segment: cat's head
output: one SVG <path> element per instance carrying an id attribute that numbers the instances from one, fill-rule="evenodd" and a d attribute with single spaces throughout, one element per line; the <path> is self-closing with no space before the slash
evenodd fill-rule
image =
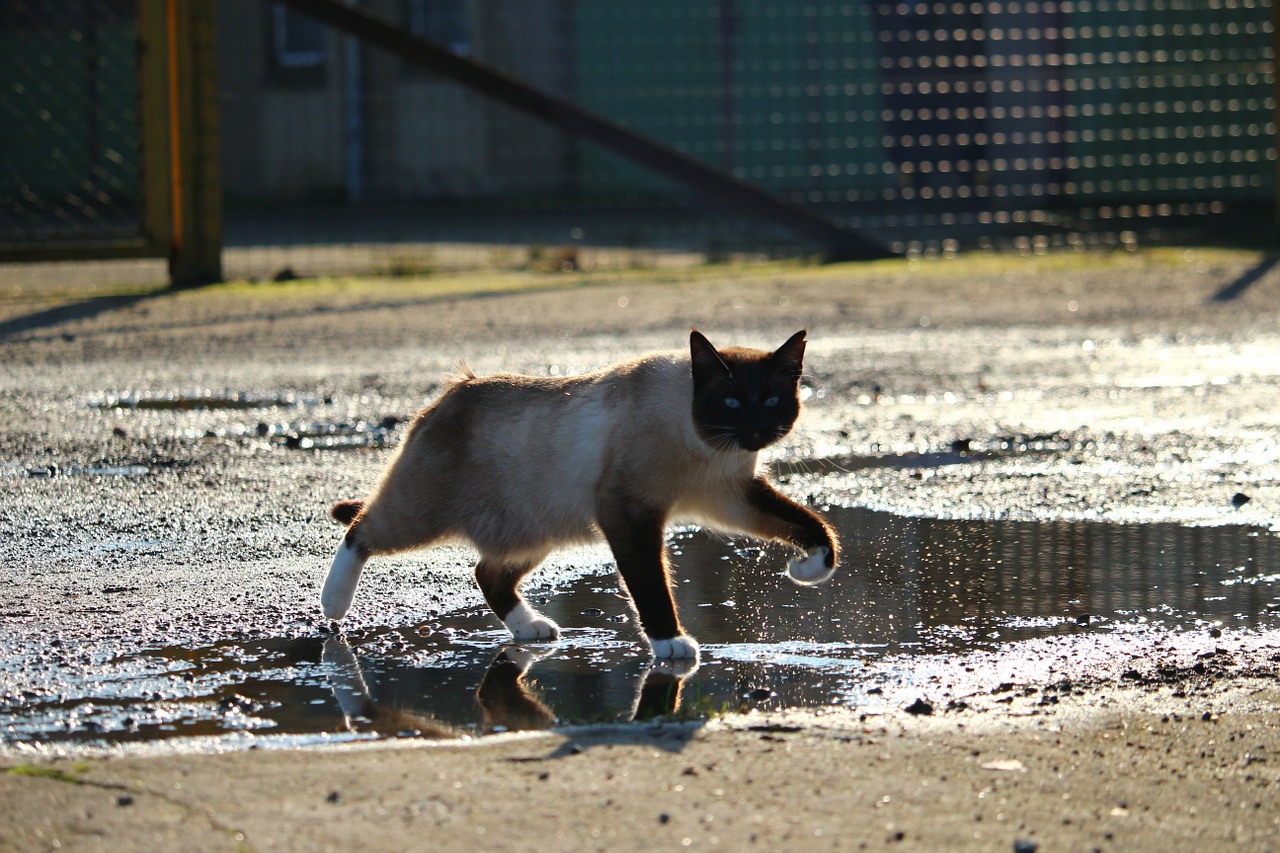
<path id="1" fill-rule="evenodd" d="M 799 388 L 805 348 L 805 331 L 797 332 L 773 353 L 743 348 L 717 349 L 696 329 L 690 339 L 693 383 L 693 420 L 702 439 L 715 449 L 757 451 L 782 438 L 790 431 L 800 411 Z"/>

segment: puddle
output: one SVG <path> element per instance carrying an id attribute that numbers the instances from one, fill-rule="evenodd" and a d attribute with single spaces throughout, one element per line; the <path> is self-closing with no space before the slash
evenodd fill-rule
<path id="1" fill-rule="evenodd" d="M 672 542 L 681 619 L 703 645 L 703 664 L 690 674 L 653 667 L 639 641 L 636 623 L 612 573 L 595 573 L 555 590 L 537 590 L 529 597 L 565 629 L 556 644 L 514 646 L 484 608 L 427 616 L 421 624 L 362 628 L 349 634 L 229 640 L 200 647 L 154 646 L 114 651 L 84 678 L 58 662 L 85 656 L 85 650 L 59 649 L 18 673 L 0 670 L 0 732 L 7 743 L 104 744 L 209 736 L 258 742 L 265 735 L 287 742 L 382 737 L 447 737 L 671 715 L 697 719 L 722 709 L 841 706 L 874 709 L 937 680 L 940 672 L 979 668 L 982 655 L 1025 655 L 1038 643 L 1117 644 L 1146 647 L 1180 636 L 1280 630 L 1280 537 L 1261 529 L 1140 524 L 961 521 L 907 518 L 857 508 L 833 509 L 828 514 L 841 532 L 847 563 L 826 587 L 799 588 L 782 577 L 782 549 L 739 548 L 699 533 L 679 533 Z"/>
<path id="2" fill-rule="evenodd" d="M 1005 458 L 1060 455 L 1073 449 L 1072 439 L 1057 433 L 1043 435 L 998 437 L 982 442 L 966 439 L 955 440 L 944 450 L 868 455 L 851 454 L 778 459 L 770 462 L 770 468 L 777 476 L 796 475 L 823 475 L 833 473 L 848 473 L 871 469 L 929 469 Z"/>
<path id="3" fill-rule="evenodd" d="M 270 437 L 288 449 L 301 450 L 321 449 L 383 448 L 392 444 L 395 437 L 395 429 L 401 418 L 390 416 L 377 421 L 297 423 L 282 425 L 259 424 L 257 431 L 260 436 Z"/>
<path id="4" fill-rule="evenodd" d="M 252 438 L 264 440 L 274 446 L 292 450 L 312 450 L 381 448 L 393 444 L 397 438 L 396 427 L 404 420 L 396 416 L 388 416 L 378 420 L 285 422 L 260 422 L 254 426 L 238 424 L 205 432 L 205 438 Z"/>
<path id="5" fill-rule="evenodd" d="M 141 464 L 125 464 L 121 465 L 93 466 L 86 467 L 76 466 L 63 467 L 55 465 L 26 469 L 26 475 L 32 478 L 52 478 L 66 476 L 138 477 L 148 475 L 152 469 L 148 466 Z"/>
<path id="6" fill-rule="evenodd" d="M 250 410 L 325 404 L 331 402 L 330 398 L 283 393 L 218 392 L 200 391 L 196 392 L 179 392 L 157 395 L 142 393 L 127 393 L 107 396 L 104 400 L 90 404 L 96 409 L 129 409 L 171 411 L 222 410 Z"/>

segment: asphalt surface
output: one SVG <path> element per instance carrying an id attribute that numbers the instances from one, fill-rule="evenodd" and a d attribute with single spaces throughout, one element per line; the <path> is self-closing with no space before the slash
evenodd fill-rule
<path id="1" fill-rule="evenodd" d="M 367 491 L 405 419 L 430 400 L 459 358 L 481 373 L 501 369 L 546 375 L 584 371 L 645 350 L 679 348 L 695 326 L 716 342 L 773 347 L 799 328 L 809 329 L 806 415 L 774 460 L 791 493 L 815 503 L 881 510 L 900 518 L 1071 524 L 1223 526 L 1264 541 L 1276 535 L 1280 488 L 1280 281 L 1272 259 L 1244 252 L 1164 251 L 1083 256 L 985 257 L 828 267 L 763 266 L 600 274 L 510 273 L 417 279 L 224 286 L 182 294 L 64 291 L 55 282 L 0 294 L 0 641 L 0 689 L 11 710 L 78 683 L 139 647 L 197 648 L 224 640 L 323 636 L 317 593 L 340 531 L 324 516 L 329 503 Z M 1269 702 L 1276 671 L 1276 566 L 1249 564 L 1253 611 L 1237 623 L 1190 625 L 1175 635 L 1130 632 L 1110 646 L 1094 638 L 942 663 L 977 708 L 953 710 L 1011 722 L 1030 709 L 1010 681 L 1041 699 L 1072 683 L 1088 740 L 1116 705 L 1159 699 L 1158 715 L 1248 714 L 1267 748 L 1278 748 Z M 464 548 L 388 560 L 367 574 L 347 629 L 412 626 L 437 613 L 477 604 Z M 560 554 L 533 580 L 544 589 L 601 569 L 607 554 Z M 1250 774 L 1242 757 L 1238 782 L 1275 801 L 1275 774 Z M 1248 839 L 1275 825 L 1245 809 Z M 742 748 L 738 735 L 715 734 L 713 749 Z M 46 796 L 10 777 L 5 780 L 15 796 Z M 30 751 L 5 744 L 11 764 Z"/>
<path id="2" fill-rule="evenodd" d="M 990 259 L 807 269 L 770 268 L 612 277 L 519 275 L 457 281 L 386 281 L 365 285 L 263 285 L 189 293 L 79 299 L 73 294 L 12 293 L 3 306 L 3 396 L 0 400 L 0 557 L 10 581 L 0 591 L 7 632 L 102 636 L 120 628 L 125 612 L 131 630 L 203 633 L 316 625 L 315 587 L 338 532 L 324 516 L 328 503 L 367 491 L 386 451 L 314 448 L 326 441 L 394 442 L 396 424 L 427 403 L 460 358 L 478 371 L 577 372 L 646 350 L 681 346 L 691 325 L 720 341 L 768 347 L 801 326 L 810 330 L 808 412 L 778 456 L 794 467 L 850 471 L 811 485 L 822 500 L 919 516 L 1048 519 L 1158 520 L 1271 527 L 1280 497 L 1280 339 L 1277 335 L 1276 275 L 1262 259 L 1244 253 L 1161 253 L 1094 258 Z M 456 603 L 469 589 L 467 578 L 437 572 L 426 589 L 394 569 L 370 574 L 355 617 Z M 906 470 L 863 462 L 954 449 L 993 452 L 980 463 Z M 356 425 L 355 437 L 306 436 Z M 1257 279 L 1228 300 L 1214 298 L 1249 278 Z M 440 559 L 463 567 L 470 556 L 452 551 Z"/>

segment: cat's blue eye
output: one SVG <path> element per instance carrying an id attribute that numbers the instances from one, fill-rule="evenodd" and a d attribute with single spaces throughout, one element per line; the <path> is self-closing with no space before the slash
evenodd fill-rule
<path id="1" fill-rule="evenodd" d="M 742 404 L 738 398 L 734 397 L 726 397 L 724 400 L 724 404 L 727 408 L 734 409 L 740 408 Z"/>
<path id="2" fill-rule="evenodd" d="M 780 402 L 780 398 L 777 396 L 772 396 L 763 400 L 763 405 L 770 408 L 778 406 Z"/>

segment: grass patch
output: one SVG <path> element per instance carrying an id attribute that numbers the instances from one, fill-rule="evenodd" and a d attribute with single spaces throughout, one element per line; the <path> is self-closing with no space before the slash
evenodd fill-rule
<path id="1" fill-rule="evenodd" d="M 31 778 L 47 779 L 74 784 L 82 784 L 79 779 L 60 769 L 46 766 L 26 765 L 19 765 L 5 771 L 7 775 Z"/>
<path id="2" fill-rule="evenodd" d="M 52 289 L 13 296 L 0 289 L 0 305 L 19 306 L 37 302 L 49 305 L 110 297 L 150 297 L 156 299 L 211 300 L 223 299 L 326 304 L 421 301 L 574 289 L 631 283 L 690 286 L 705 282 L 778 282 L 830 279 L 851 282 L 925 276 L 1036 276 L 1058 272 L 1097 270 L 1101 272 L 1202 265 L 1213 266 L 1257 263 L 1264 255 L 1259 251 L 1210 247 L 1158 247 L 1135 250 L 1051 250 L 1041 254 L 1022 255 L 1012 252 L 976 252 L 821 265 L 805 258 L 765 261 L 731 261 L 689 266 L 622 268 L 565 272 L 533 269 L 501 269 L 446 271 L 433 269 L 430 256 L 392 257 L 381 275 L 331 276 L 273 281 L 239 280 L 169 292 L 164 285 L 95 287 L 87 290 Z"/>
<path id="3" fill-rule="evenodd" d="M 688 267 L 658 267 L 561 272 L 527 269 L 441 271 L 427 274 L 324 277 L 277 282 L 235 281 L 156 296 L 165 298 L 303 306 L 387 305 L 547 292 L 635 284 L 695 288 L 704 283 L 776 284 L 785 286 L 789 282 L 838 281 L 842 286 L 877 281 L 1018 276 L 1035 279 L 1062 273 L 1093 271 L 1123 274 L 1126 270 L 1173 269 L 1191 264 L 1205 267 L 1255 264 L 1263 255 L 1254 251 L 1208 248 L 1153 248 L 1134 251 L 1053 251 L 1040 255 L 1021 256 L 1011 253 L 965 253 L 950 257 L 895 258 L 869 262 L 816 264 L 804 259 L 765 261 L 737 261 Z"/>

